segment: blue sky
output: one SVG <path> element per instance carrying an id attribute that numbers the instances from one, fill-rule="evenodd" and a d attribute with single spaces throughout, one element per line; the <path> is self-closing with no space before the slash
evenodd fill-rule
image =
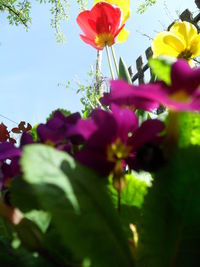
<path id="1" fill-rule="evenodd" d="M 1 68 L 0 75 L 0 90 L 1 94 L 0 103 L 0 114 L 5 116 L 16 122 L 23 120 L 29 122 L 33 125 L 39 122 L 44 122 L 51 111 L 57 108 L 64 108 L 73 111 L 81 111 L 81 105 L 79 100 L 80 96 L 76 94 L 77 85 L 76 80 L 86 84 L 89 79 L 87 74 L 91 65 L 95 63 L 96 50 L 82 42 L 79 37 L 80 31 L 75 21 L 79 11 L 75 0 L 71 0 L 70 17 L 69 21 L 62 24 L 63 31 L 67 38 L 67 42 L 63 45 L 56 42 L 53 30 L 50 25 L 51 16 L 48 5 L 40 5 L 38 1 L 33 1 L 31 14 L 32 20 L 32 25 L 27 33 L 22 26 L 15 27 L 9 25 L 4 14 L 0 14 L 0 64 Z M 129 40 L 125 43 L 116 45 L 117 56 L 122 56 L 128 65 L 133 65 L 135 71 L 135 61 L 138 56 L 143 53 L 146 48 L 151 45 L 151 41 L 146 37 L 141 34 L 145 34 L 153 38 L 157 32 L 164 30 L 175 19 L 177 19 L 177 13 L 181 13 L 186 7 L 197 14 L 198 12 L 196 7 L 192 0 L 171 0 L 165 1 L 168 9 L 164 8 L 164 0 L 158 0 L 158 4 L 151 8 L 143 15 L 136 14 L 136 9 L 143 0 L 131 0 L 131 6 L 132 16 L 128 21 L 126 26 L 130 31 L 130 35 Z M 103 66 L 102 70 L 104 75 L 109 76 L 106 58 L 103 53 Z M 10 127 L 16 126 L 14 124 L 0 117 L 0 122 L 2 121 Z M 71 82 L 68 89 L 64 88 L 69 80 Z M 88 7 L 91 8 L 93 1 L 88 1 Z"/>

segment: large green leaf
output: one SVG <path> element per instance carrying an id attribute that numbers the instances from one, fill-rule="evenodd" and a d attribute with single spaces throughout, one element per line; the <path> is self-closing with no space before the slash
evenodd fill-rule
<path id="1" fill-rule="evenodd" d="M 200 229 L 200 148 L 195 146 L 190 146 L 181 149 L 172 154 L 170 160 L 166 166 L 155 175 L 153 184 L 145 198 L 142 210 L 142 216 L 138 227 L 139 235 L 138 260 L 136 266 L 143 267 L 186 267 L 190 266 L 195 267 L 199 266 Z"/>
<path id="2" fill-rule="evenodd" d="M 170 58 L 164 57 L 160 57 L 156 58 L 151 58 L 149 61 L 149 65 L 154 73 L 158 79 L 163 81 L 167 84 L 170 85 L 171 83 L 171 75 L 170 77 L 171 71 L 171 66 L 174 61 L 175 60 Z"/>
<path id="3" fill-rule="evenodd" d="M 51 261 L 47 261 L 42 257 L 33 253 L 28 251 L 22 247 L 20 247 L 16 249 L 13 248 L 8 240 L 4 239 L 0 239 L 0 266 L 5 267 L 37 267 L 41 266 L 50 267 L 57 267 L 60 265 L 54 265 Z"/>
<path id="4" fill-rule="evenodd" d="M 94 172 L 76 163 L 68 154 L 43 145 L 31 145 L 25 147 L 22 158 L 21 163 L 24 174 L 24 180 L 16 179 L 11 188 L 11 199 L 13 203 L 24 211 L 35 209 L 43 210 L 49 212 L 52 217 L 52 223 L 55 227 L 57 233 L 66 247 L 71 249 L 77 256 L 82 258 L 89 257 L 94 267 L 118 266 L 123 267 L 129 266 L 133 267 L 134 265 L 130 251 L 119 222 L 119 217 L 113 207 L 103 182 Z"/>

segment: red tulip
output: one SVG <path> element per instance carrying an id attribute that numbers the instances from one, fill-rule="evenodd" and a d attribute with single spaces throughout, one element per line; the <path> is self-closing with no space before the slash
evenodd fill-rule
<path id="1" fill-rule="evenodd" d="M 124 24 L 122 25 L 121 21 L 122 16 L 122 12 L 120 8 L 112 5 L 105 2 L 99 2 L 91 10 L 87 10 L 80 13 L 77 18 L 77 22 L 84 34 L 80 34 L 81 39 L 86 43 L 89 44 L 98 50 L 102 50 L 106 46 L 112 46 L 115 42 L 117 36 L 124 26 Z"/>

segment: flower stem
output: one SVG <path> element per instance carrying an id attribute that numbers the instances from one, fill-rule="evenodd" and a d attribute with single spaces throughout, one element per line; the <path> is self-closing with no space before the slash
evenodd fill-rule
<path id="1" fill-rule="evenodd" d="M 115 51 L 113 46 L 111 46 L 111 50 L 114 63 L 117 75 L 119 78 L 119 71 L 116 57 Z"/>
<path id="2" fill-rule="evenodd" d="M 109 52 L 108 47 L 106 44 L 105 49 L 106 47 L 106 52 L 109 66 L 112 79 L 115 79 L 113 70 L 112 66 Z"/>

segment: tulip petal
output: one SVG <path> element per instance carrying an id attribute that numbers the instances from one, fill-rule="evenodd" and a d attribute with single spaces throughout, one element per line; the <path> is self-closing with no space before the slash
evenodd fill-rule
<path id="1" fill-rule="evenodd" d="M 129 18 L 130 14 L 130 0 L 102 0 L 104 1 L 100 0 L 95 0 L 94 3 L 94 5 L 100 2 L 107 2 L 107 3 L 119 6 L 122 11 L 122 16 L 123 14 L 122 19 L 123 23 Z"/>
<path id="2" fill-rule="evenodd" d="M 121 42 L 119 43 L 124 42 L 128 39 L 129 35 L 129 31 L 124 28 L 120 31 L 120 32 L 117 38 L 117 42 Z"/>
<path id="3" fill-rule="evenodd" d="M 96 45 L 94 41 L 94 40 L 91 39 L 81 34 L 80 35 L 81 39 L 87 44 L 88 44 L 99 50 L 102 50 L 104 48 L 100 48 L 97 46 Z"/>
<path id="4" fill-rule="evenodd" d="M 85 35 L 86 35 L 90 38 L 92 39 L 95 38 L 96 34 L 96 27 L 91 27 L 93 19 L 92 21 L 92 15 L 90 11 L 87 10 L 82 12 L 78 15 L 77 20 L 76 18 L 77 23 Z M 95 25 L 95 22 L 94 23 Z"/>

